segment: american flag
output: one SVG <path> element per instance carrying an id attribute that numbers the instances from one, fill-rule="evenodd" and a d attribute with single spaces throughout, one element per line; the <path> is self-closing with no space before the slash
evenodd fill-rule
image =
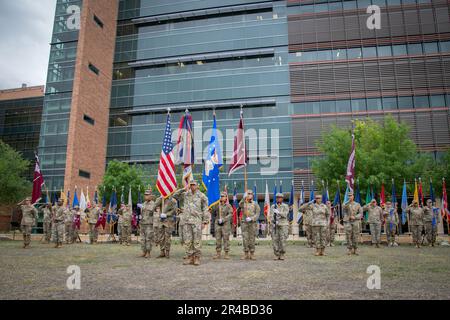
<path id="1" fill-rule="evenodd" d="M 171 194 L 177 189 L 177 184 L 176 180 L 173 150 L 172 137 L 170 121 L 170 114 L 168 114 L 167 119 L 160 161 L 157 180 L 157 188 L 163 197 L 166 198 Z"/>
<path id="2" fill-rule="evenodd" d="M 347 168 L 346 181 L 349 187 L 350 191 L 353 191 L 354 187 L 355 177 L 355 137 L 356 136 L 352 135 L 352 147 L 350 156 L 348 162 Z"/>

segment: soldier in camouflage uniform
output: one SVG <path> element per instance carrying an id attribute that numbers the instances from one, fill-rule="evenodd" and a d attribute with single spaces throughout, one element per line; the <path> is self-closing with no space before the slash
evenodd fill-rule
<path id="1" fill-rule="evenodd" d="M 64 224 L 66 213 L 67 208 L 63 206 L 63 200 L 59 199 L 56 207 L 54 213 L 53 222 L 53 226 L 52 230 L 53 234 L 53 240 L 55 243 L 55 248 L 61 248 L 62 246 L 64 234 Z"/>
<path id="2" fill-rule="evenodd" d="M 376 199 L 372 199 L 371 204 L 366 204 L 363 208 L 363 212 L 368 210 L 368 221 L 370 228 L 370 232 L 372 241 L 372 245 L 376 245 L 378 249 L 381 242 L 381 227 L 383 219 L 383 212 L 382 208 L 377 205 Z"/>
<path id="3" fill-rule="evenodd" d="M 424 221 L 423 223 L 424 217 L 424 210 L 421 208 L 416 200 L 414 200 L 411 205 L 407 207 L 407 213 L 410 214 L 410 218 L 409 222 L 413 240 L 413 242 L 417 248 L 420 248 L 421 240 L 422 236 L 422 232 Z"/>
<path id="4" fill-rule="evenodd" d="M 102 213 L 102 211 L 99 204 L 96 204 L 94 208 L 90 208 L 86 209 L 87 218 L 89 226 L 89 232 L 90 244 L 95 244 L 97 243 L 98 235 L 98 228 L 96 228 L 96 225 L 98 221 L 99 217 Z"/>
<path id="5" fill-rule="evenodd" d="M 155 208 L 160 208 L 159 213 L 154 215 L 154 230 L 156 239 L 155 244 L 160 246 L 160 254 L 158 258 L 170 258 L 170 253 L 171 239 L 176 217 L 177 203 L 176 199 L 172 197 L 168 197 L 166 200 L 161 197 L 156 200 L 155 204 Z"/>
<path id="6" fill-rule="evenodd" d="M 348 255 L 355 254 L 353 255 L 358 255 L 357 251 L 358 243 L 358 238 L 360 234 L 360 220 L 363 214 L 363 210 L 359 203 L 355 202 L 353 192 L 348 192 L 349 201 L 343 205 L 343 217 L 344 227 L 346 235 L 346 239 L 348 251 Z"/>
<path id="7" fill-rule="evenodd" d="M 208 208 L 208 201 L 206 196 L 198 190 L 198 183 L 193 179 L 186 187 L 175 192 L 172 196 L 176 199 L 183 202 L 184 227 L 183 234 L 185 245 L 185 251 L 188 258 L 182 263 L 186 265 L 192 264 L 197 266 L 200 265 L 202 231 L 210 221 L 210 214 Z"/>
<path id="8" fill-rule="evenodd" d="M 387 240 L 387 245 L 391 247 L 395 246 L 395 237 L 398 226 L 399 220 L 396 208 L 392 207 L 392 203 L 390 202 L 386 202 L 386 205 L 384 210 L 383 213 L 385 221 L 385 228 Z"/>
<path id="9" fill-rule="evenodd" d="M 72 243 L 76 243 L 79 238 L 79 230 L 77 224 L 76 226 L 76 221 L 80 221 L 81 219 L 81 213 L 79 209 L 80 209 L 78 205 L 74 205 L 76 206 L 72 209 L 73 222 L 72 223 L 73 232 L 72 237 Z M 81 243 L 81 240 L 80 241 Z"/>
<path id="10" fill-rule="evenodd" d="M 130 246 L 131 240 L 131 228 L 132 212 L 132 208 L 128 205 L 122 204 L 120 209 L 118 211 L 119 219 L 122 218 L 122 222 L 121 231 L 120 241 L 121 243 L 127 245 L 125 246 Z"/>
<path id="11" fill-rule="evenodd" d="M 326 205 L 322 203 L 322 195 L 315 195 L 315 203 L 309 202 L 308 205 L 312 213 L 312 220 L 311 222 L 314 240 L 315 250 L 315 256 L 322 256 L 326 255 L 324 252 L 327 242 L 327 235 L 329 220 L 330 212 L 330 208 Z"/>
<path id="12" fill-rule="evenodd" d="M 242 215 L 241 224 L 243 243 L 244 254 L 241 258 L 241 260 L 256 260 L 254 256 L 255 248 L 256 233 L 256 229 L 255 224 L 256 224 L 260 214 L 260 209 L 259 204 L 253 201 L 253 190 L 247 190 L 247 194 L 245 200 L 244 198 L 240 201 L 239 205 L 243 213 Z"/>
<path id="13" fill-rule="evenodd" d="M 300 206 L 299 211 L 303 212 L 303 222 L 304 230 L 306 234 L 307 242 L 307 246 L 308 248 L 312 248 L 314 244 L 314 242 L 312 228 L 311 221 L 312 223 L 312 212 L 310 208 L 308 203 L 304 203 L 304 204 Z"/>
<path id="14" fill-rule="evenodd" d="M 65 240 L 66 244 L 70 244 L 73 243 L 73 213 L 71 210 L 67 209 L 65 213 L 66 213 L 65 220 L 64 218 L 65 232 Z"/>
<path id="15" fill-rule="evenodd" d="M 337 227 L 339 223 L 339 219 L 338 214 L 336 210 L 338 210 L 335 208 L 334 209 L 330 209 L 330 219 L 329 224 L 327 230 L 327 242 L 328 246 L 332 247 L 334 246 L 335 236 L 337 232 Z M 329 201 L 328 200 L 327 205 L 327 206 L 331 206 L 331 202 Z"/>
<path id="16" fill-rule="evenodd" d="M 50 243 L 51 239 L 52 227 L 52 210 L 51 205 L 52 204 L 48 203 L 44 206 L 43 211 L 43 226 L 44 238 L 46 243 Z"/>
<path id="17" fill-rule="evenodd" d="M 437 233 L 437 228 L 440 221 L 438 214 L 433 206 L 432 201 L 430 198 L 428 201 L 427 199 L 427 205 L 423 208 L 424 212 L 424 225 L 425 235 L 428 245 L 434 247 L 436 241 Z"/>
<path id="18" fill-rule="evenodd" d="M 153 200 L 153 196 L 151 190 L 147 190 L 144 195 L 145 202 L 143 204 L 141 210 L 140 233 L 141 241 L 142 257 L 146 258 L 150 258 L 151 254 L 152 246 L 154 239 L 153 218 L 155 206 L 155 202 Z"/>
<path id="19" fill-rule="evenodd" d="M 229 250 L 230 248 L 229 241 L 231 230 L 231 223 L 233 210 L 230 204 L 226 204 L 227 198 L 227 193 L 221 193 L 220 203 L 216 205 L 212 208 L 212 214 L 215 218 L 215 228 L 216 250 L 216 254 L 213 259 L 221 259 L 222 243 L 225 255 L 224 254 L 224 259 L 229 260 Z"/>
<path id="20" fill-rule="evenodd" d="M 284 256 L 286 252 L 286 241 L 288 237 L 289 223 L 287 219 L 289 214 L 289 206 L 283 202 L 284 196 L 282 193 L 276 193 L 276 204 L 272 204 L 270 208 L 270 218 L 272 229 L 272 241 L 274 253 L 274 260 L 283 260 L 286 258 Z"/>
<path id="21" fill-rule="evenodd" d="M 20 207 L 22 213 L 21 228 L 23 234 L 23 238 L 24 242 L 23 248 L 29 248 L 31 243 L 31 235 L 32 227 L 35 225 L 38 214 L 37 210 L 31 203 L 31 198 L 27 197 L 26 199 L 18 204 Z"/>

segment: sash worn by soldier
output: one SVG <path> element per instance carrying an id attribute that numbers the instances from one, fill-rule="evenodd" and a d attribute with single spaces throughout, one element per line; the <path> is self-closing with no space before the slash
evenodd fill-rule
<path id="1" fill-rule="evenodd" d="M 190 181 L 189 190 L 185 189 L 181 189 L 175 192 L 173 196 L 176 200 L 183 201 L 184 206 L 183 211 L 184 229 L 183 234 L 187 259 L 182 263 L 186 265 L 192 264 L 197 266 L 200 265 L 201 249 L 202 228 L 208 224 L 210 219 L 210 215 L 208 209 L 207 197 L 198 190 L 198 185 L 196 181 Z"/>
<path id="2" fill-rule="evenodd" d="M 255 225 L 260 214 L 260 209 L 259 204 L 253 201 L 253 190 L 247 190 L 247 198 L 240 201 L 239 205 L 242 211 L 241 227 L 242 233 L 244 254 L 241 258 L 241 260 L 247 259 L 248 260 L 256 260 L 254 256 L 255 248 L 256 233 L 256 229 Z"/>
<path id="3" fill-rule="evenodd" d="M 328 206 L 322 203 L 322 198 L 319 194 L 315 198 L 315 203 L 310 203 L 310 206 L 312 214 L 312 221 L 311 223 L 314 236 L 314 243 L 316 251 L 315 254 L 317 256 L 323 256 L 325 255 L 324 251 L 327 243 L 327 234 L 329 218 L 330 214 L 330 210 Z"/>
<path id="4" fill-rule="evenodd" d="M 343 205 L 343 217 L 344 227 L 346 235 L 346 239 L 348 251 L 348 255 L 355 254 L 353 255 L 358 255 L 357 251 L 358 243 L 358 239 L 360 232 L 360 220 L 363 214 L 362 208 L 359 203 L 355 202 L 353 192 L 349 192 L 349 201 Z"/>
<path id="5" fill-rule="evenodd" d="M 88 209 L 87 215 L 89 226 L 89 230 L 90 244 L 94 244 L 97 243 L 98 237 L 98 230 L 96 227 L 97 222 L 99 218 L 99 217 L 102 213 L 101 209 L 100 208 L 97 204 L 94 208 Z"/>
<path id="6" fill-rule="evenodd" d="M 215 229 L 216 249 L 216 254 L 213 259 L 221 259 L 222 243 L 223 241 L 223 247 L 225 254 L 223 259 L 229 260 L 229 252 L 230 246 L 229 241 L 231 230 L 231 223 L 233 210 L 230 204 L 226 203 L 227 193 L 221 193 L 220 202 L 212 208 L 212 214 L 215 218 L 215 224 L 214 231 Z"/>
<path id="7" fill-rule="evenodd" d="M 424 212 L 424 225 L 425 235 L 427 242 L 429 246 L 434 246 L 436 242 L 438 225 L 440 221 L 438 214 L 432 204 L 432 200 L 428 199 L 430 200 L 427 200 L 427 204 L 428 205 L 423 208 Z"/>
<path id="8" fill-rule="evenodd" d="M 270 210 L 270 217 L 272 229 L 272 242 L 275 258 L 274 256 L 274 260 L 283 260 L 286 258 L 284 256 L 286 252 L 286 241 L 288 237 L 289 227 L 289 223 L 287 219 L 289 214 L 289 206 L 283 202 L 284 195 L 281 193 L 276 193 L 276 204 L 271 205 Z"/>
<path id="9" fill-rule="evenodd" d="M 121 238 L 120 243 L 127 245 L 125 246 L 130 246 L 131 240 L 131 227 L 132 213 L 132 209 L 130 206 L 122 204 L 121 208 L 118 211 L 119 219 L 122 218 L 121 234 Z"/>
<path id="10" fill-rule="evenodd" d="M 395 244 L 395 236 L 397 231 L 399 220 L 397 210 L 396 208 L 393 208 L 391 202 L 387 202 L 386 205 L 385 209 L 383 213 L 385 220 L 385 227 L 387 239 L 387 242 L 388 246 L 393 247 Z"/>
<path id="11" fill-rule="evenodd" d="M 156 239 L 155 244 L 160 246 L 160 254 L 158 258 L 164 258 L 162 257 L 170 258 L 170 250 L 172 233 L 174 228 L 175 221 L 174 220 L 174 216 L 176 219 L 177 201 L 173 197 L 169 197 L 163 201 L 162 196 L 156 200 L 155 204 L 155 208 L 162 208 L 159 215 L 154 215 L 154 228 Z"/>
<path id="12" fill-rule="evenodd" d="M 383 212 L 382 208 L 377 205 L 376 199 L 373 199 L 371 202 L 363 207 L 363 211 L 368 211 L 368 222 L 370 227 L 370 231 L 372 242 L 373 246 L 375 244 L 378 249 L 381 242 L 381 227 L 383 219 Z"/>
<path id="13" fill-rule="evenodd" d="M 63 206 L 63 200 L 61 199 L 60 198 L 54 212 L 53 223 L 53 230 L 52 228 L 53 236 L 53 240 L 55 243 L 55 248 L 60 248 L 62 247 L 64 232 L 64 222 L 67 208 Z"/>
<path id="14" fill-rule="evenodd" d="M 151 190 L 147 190 L 144 195 L 145 201 L 142 206 L 141 211 L 140 231 L 141 245 L 142 253 L 143 251 L 142 257 L 146 258 L 150 258 L 152 248 L 152 244 L 154 240 L 153 217 L 154 213 L 155 203 L 152 199 L 153 199 L 153 194 L 152 196 Z"/>
<path id="15" fill-rule="evenodd" d="M 32 228 L 36 221 L 38 213 L 37 209 L 31 204 L 31 199 L 32 198 L 28 197 L 19 204 L 22 212 L 21 229 L 22 230 L 24 243 L 23 248 L 29 248 L 31 241 L 31 232 Z"/>
<path id="16" fill-rule="evenodd" d="M 412 205 L 408 206 L 407 211 L 408 214 L 410 214 L 410 220 L 409 222 L 413 240 L 413 242 L 417 248 L 420 248 L 422 234 L 424 214 L 424 210 L 420 207 L 417 201 L 413 201 Z"/>
<path id="17" fill-rule="evenodd" d="M 73 213 L 71 210 L 67 209 L 65 213 L 64 226 L 65 224 L 65 240 L 66 244 L 70 244 L 73 243 Z"/>
<path id="18" fill-rule="evenodd" d="M 43 209 L 43 226 L 44 238 L 46 243 L 50 243 L 51 239 L 52 227 L 52 214 L 51 205 L 47 203 Z"/>
<path id="19" fill-rule="evenodd" d="M 303 214 L 303 222 L 304 230 L 306 234 L 307 242 L 307 247 L 312 248 L 314 244 L 313 234 L 312 229 L 312 224 L 311 226 L 312 220 L 312 213 L 311 209 L 307 203 L 302 204 L 299 209 Z"/>

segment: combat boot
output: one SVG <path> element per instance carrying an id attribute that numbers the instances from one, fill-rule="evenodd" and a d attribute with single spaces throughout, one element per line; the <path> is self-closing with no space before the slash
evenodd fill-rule
<path id="1" fill-rule="evenodd" d="M 327 254 L 325 252 L 325 248 L 322 248 L 320 254 L 322 256 L 327 256 Z"/>
<path id="2" fill-rule="evenodd" d="M 256 260 L 255 255 L 254 257 L 254 252 L 250 252 L 250 254 L 249 259 L 252 260 Z"/>
<path id="3" fill-rule="evenodd" d="M 225 260 L 229 260 L 230 258 L 228 252 L 225 252 L 224 257 Z"/>
<path id="4" fill-rule="evenodd" d="M 57 248 L 62 248 L 62 242 L 59 242 Z"/>
<path id="5" fill-rule="evenodd" d="M 376 247 L 376 248 L 380 248 L 379 244 L 377 242 Z"/>
<path id="6" fill-rule="evenodd" d="M 168 260 L 170 257 L 170 250 L 166 250 L 165 252 L 165 256 Z"/>
<path id="7" fill-rule="evenodd" d="M 187 257 L 184 261 L 183 264 L 184 265 L 190 265 L 192 264 L 193 266 L 194 262 L 194 257 L 192 256 Z"/>
<path id="8" fill-rule="evenodd" d="M 164 258 L 165 256 L 165 251 L 163 250 L 161 250 L 160 255 L 156 258 Z"/>
<path id="9" fill-rule="evenodd" d="M 58 248 L 58 243 L 56 241 L 54 248 Z"/>
<path id="10" fill-rule="evenodd" d="M 222 258 L 221 257 L 221 251 L 219 250 L 217 250 L 216 253 L 215 257 L 214 255 L 213 258 L 214 260 Z"/>
<path id="11" fill-rule="evenodd" d="M 359 253 L 358 255 L 357 250 L 355 247 L 353 250 L 353 255 L 357 255 L 358 257 Z"/>
<path id="12" fill-rule="evenodd" d="M 285 259 L 284 254 L 282 254 L 279 256 L 279 260 L 280 260 L 284 261 Z"/>
<path id="13" fill-rule="evenodd" d="M 279 260 L 279 256 L 278 255 L 274 255 L 276 256 L 272 259 L 276 261 L 277 260 Z"/>
<path id="14" fill-rule="evenodd" d="M 145 258 L 147 255 L 147 251 L 145 251 L 141 254 L 143 255 L 138 256 L 141 257 Z"/>
<path id="15" fill-rule="evenodd" d="M 241 260 L 248 260 L 249 258 L 249 253 L 248 252 L 244 252 L 244 253 L 241 258 Z"/>
<path id="16" fill-rule="evenodd" d="M 316 256 L 320 256 L 320 249 L 316 248 L 315 251 L 314 255 Z"/>
<path id="17" fill-rule="evenodd" d="M 348 249 L 347 255 L 352 255 L 353 253 L 353 249 Z"/>
<path id="18" fill-rule="evenodd" d="M 196 266 L 199 266 L 200 264 L 200 258 L 199 256 L 195 256 L 193 260 L 193 264 Z"/>

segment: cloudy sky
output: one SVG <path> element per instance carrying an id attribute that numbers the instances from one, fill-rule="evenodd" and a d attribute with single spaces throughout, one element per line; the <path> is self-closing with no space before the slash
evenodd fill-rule
<path id="1" fill-rule="evenodd" d="M 55 10 L 56 0 L 0 0 L 0 89 L 14 88 L 20 87 L 22 83 L 26 83 L 30 86 L 37 85 L 45 85 L 46 79 L 51 37 Z"/>

